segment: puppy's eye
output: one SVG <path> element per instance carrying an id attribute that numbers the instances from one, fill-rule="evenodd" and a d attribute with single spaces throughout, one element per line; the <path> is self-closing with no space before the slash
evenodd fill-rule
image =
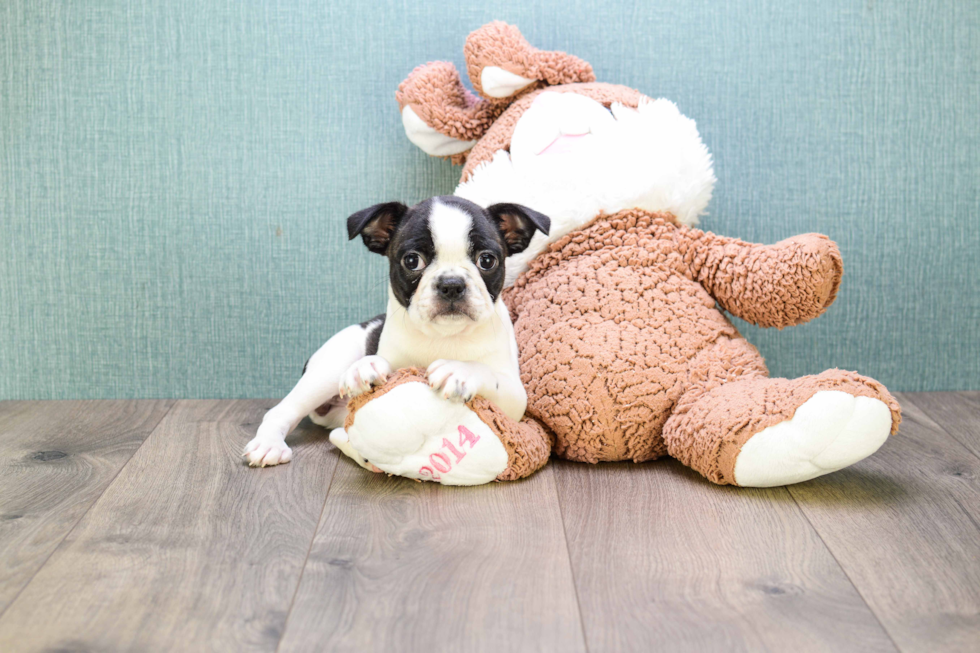
<path id="1" fill-rule="evenodd" d="M 489 271 L 495 268 L 497 264 L 497 258 L 493 255 L 489 253 L 482 253 L 478 260 L 478 265 L 481 270 L 485 271 Z"/>
<path id="2" fill-rule="evenodd" d="M 426 264 L 423 258 L 418 254 L 413 252 L 403 256 L 402 263 L 405 268 L 411 271 L 420 271 L 425 268 Z"/>

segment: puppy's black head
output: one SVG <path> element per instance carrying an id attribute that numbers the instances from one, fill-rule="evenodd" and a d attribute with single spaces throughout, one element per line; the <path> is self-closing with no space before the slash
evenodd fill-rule
<path id="1" fill-rule="evenodd" d="M 492 314 L 493 306 L 504 286 L 506 257 L 526 249 L 536 229 L 547 234 L 550 228 L 550 218 L 528 208 L 515 204 L 496 204 L 485 209 L 467 200 L 453 196 L 443 196 L 428 199 L 410 208 L 400 203 L 380 204 L 353 214 L 348 220 L 349 238 L 361 235 L 369 250 L 388 256 L 390 267 L 390 281 L 392 294 L 414 319 L 425 321 L 449 321 L 465 318 L 478 321 Z"/>

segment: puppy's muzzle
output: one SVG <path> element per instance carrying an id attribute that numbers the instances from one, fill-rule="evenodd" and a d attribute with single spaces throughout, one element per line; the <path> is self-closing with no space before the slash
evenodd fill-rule
<path id="1" fill-rule="evenodd" d="M 438 280 L 436 284 L 436 290 L 442 300 L 450 303 L 460 301 L 464 299 L 466 292 L 466 281 L 461 277 L 443 277 Z"/>
<path id="2" fill-rule="evenodd" d="M 433 317 L 444 316 L 463 316 L 472 318 L 467 301 L 468 297 L 466 280 L 462 277 L 456 276 L 445 276 L 437 280 L 434 285 L 438 306 Z"/>

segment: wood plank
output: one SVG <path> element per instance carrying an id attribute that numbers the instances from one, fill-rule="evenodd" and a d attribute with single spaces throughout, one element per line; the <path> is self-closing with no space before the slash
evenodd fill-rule
<path id="1" fill-rule="evenodd" d="M 552 473 L 548 467 L 523 481 L 466 488 L 441 486 L 370 474 L 345 459 L 340 464 L 282 642 L 280 651 L 490 651 L 527 650 L 582 651 L 584 644 Z"/>
<path id="2" fill-rule="evenodd" d="M 646 464 L 618 463 L 591 465 L 562 462 L 554 463 L 576 585 L 590 651 L 636 650 L 703 651 L 709 650 L 846 651 L 895 650 L 891 641 L 784 488 L 756 489 L 715 486 L 675 461 L 663 460 Z"/>
<path id="3" fill-rule="evenodd" d="M 0 402 L 0 615 L 4 611 L 104 490 L 170 408 L 173 401 L 60 401 L 54 402 L 10 401 Z"/>
<path id="4" fill-rule="evenodd" d="M 917 406 L 942 428 L 942 429 L 975 455 L 980 457 L 980 392 L 931 392 L 927 393 L 909 393 L 901 395 L 904 400 Z"/>
<path id="5" fill-rule="evenodd" d="M 888 440 L 876 454 L 850 468 L 788 489 L 898 646 L 905 651 L 977 651 L 980 644 L 980 461 L 904 396 L 899 396 L 905 417 L 899 433 Z"/>
<path id="6" fill-rule="evenodd" d="M 40 406 L 48 402 L 17 400 L 4 400 L 0 402 L 0 429 L 4 429 L 0 433 L 4 433 L 13 419 L 27 414 L 33 411 L 37 411 Z"/>
<path id="7" fill-rule="evenodd" d="M 324 430 L 306 423 L 290 440 L 295 452 L 293 463 L 266 469 L 249 469 L 240 458 L 241 447 L 253 435 L 264 412 L 274 401 L 179 401 L 0 620 L 0 650 L 275 650 L 314 534 L 338 456 Z"/>

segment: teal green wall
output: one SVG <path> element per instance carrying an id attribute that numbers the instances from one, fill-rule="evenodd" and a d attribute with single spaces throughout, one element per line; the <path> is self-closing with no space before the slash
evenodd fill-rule
<path id="1" fill-rule="evenodd" d="M 704 227 L 720 233 L 768 243 L 799 232 L 822 231 L 840 243 L 846 264 L 842 291 L 828 314 L 808 325 L 780 332 L 746 329 L 777 375 L 799 375 L 837 366 L 870 373 L 896 390 L 979 389 L 980 378 L 980 3 L 959 0 L 823 2 L 569 0 L 543 3 L 503 0 L 465 7 L 445 2 L 298 0 L 4 0 L 0 5 L 0 398 L 278 396 L 289 390 L 307 356 L 336 329 L 384 310 L 385 263 L 344 238 L 343 218 L 366 205 L 393 198 L 409 202 L 453 191 L 459 170 L 422 154 L 403 137 L 393 93 L 413 66 L 437 58 L 461 63 L 467 33 L 493 18 L 515 23 L 538 47 L 567 50 L 593 63 L 598 78 L 673 99 L 697 124 L 716 161 L 717 187 Z"/>

